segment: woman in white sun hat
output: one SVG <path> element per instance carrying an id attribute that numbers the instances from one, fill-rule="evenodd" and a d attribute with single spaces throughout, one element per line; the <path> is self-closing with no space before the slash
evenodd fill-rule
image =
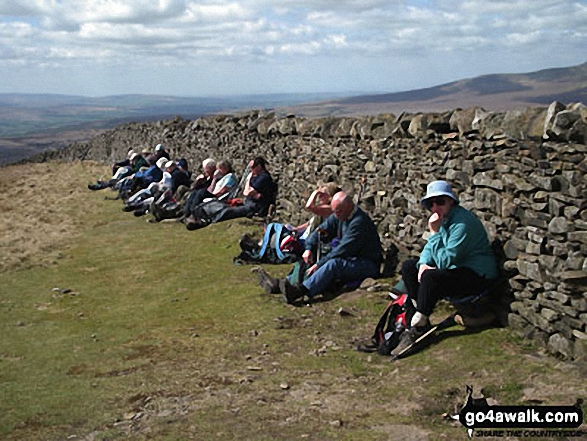
<path id="1" fill-rule="evenodd" d="M 431 212 L 428 222 L 428 227 L 430 235 L 419 259 L 410 259 L 403 263 L 401 273 L 410 299 L 415 300 L 416 306 L 410 324 L 410 329 L 403 334 L 399 344 L 391 354 L 398 354 L 431 328 L 429 318 L 438 300 L 447 297 L 459 298 L 479 294 L 489 287 L 492 279 L 498 276 L 497 265 L 483 224 L 472 212 L 460 206 L 459 200 L 448 182 L 440 180 L 428 183 L 426 195 L 420 201 L 423 207 Z"/>

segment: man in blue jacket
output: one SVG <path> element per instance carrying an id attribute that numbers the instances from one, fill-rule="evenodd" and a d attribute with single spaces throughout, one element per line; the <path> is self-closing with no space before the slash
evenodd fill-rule
<path id="1" fill-rule="evenodd" d="M 137 183 L 140 188 L 144 188 L 148 187 L 151 183 L 160 181 L 163 176 L 163 172 L 164 164 L 167 162 L 165 158 L 161 158 L 158 160 L 153 156 L 149 156 L 148 160 L 149 166 L 148 170 L 143 171 L 139 171 L 135 173 L 133 177 Z"/>
<path id="2" fill-rule="evenodd" d="M 382 257 L 382 248 L 377 228 L 369 216 L 352 201 L 351 197 L 343 192 L 338 192 L 333 198 L 331 205 L 333 212 L 309 237 L 306 241 L 303 259 L 309 266 L 307 273 L 308 278 L 300 285 L 293 285 L 286 279 L 280 280 L 279 285 L 284 298 L 287 303 L 292 303 L 306 295 L 311 298 L 327 289 L 336 280 L 346 283 L 354 281 L 361 281 L 366 278 L 378 278 Z M 320 241 L 335 242 L 332 250 L 317 260 L 317 252 Z"/>
<path id="3" fill-rule="evenodd" d="M 403 333 L 399 344 L 392 352 L 392 356 L 400 353 L 431 328 L 429 317 L 439 299 L 446 297 L 460 298 L 482 293 L 498 275 L 496 260 L 491 248 L 485 228 L 481 222 L 473 213 L 459 205 L 459 201 L 447 181 L 434 181 L 427 185 L 427 193 L 420 201 L 423 207 L 432 212 L 427 222 L 430 235 L 419 259 L 410 259 L 403 263 L 401 271 L 403 280 L 407 289 L 409 298 L 415 301 L 415 311 L 410 323 L 410 329 Z"/>

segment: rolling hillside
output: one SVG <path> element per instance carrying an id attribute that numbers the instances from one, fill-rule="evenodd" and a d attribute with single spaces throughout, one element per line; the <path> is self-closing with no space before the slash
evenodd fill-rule
<path id="1" fill-rule="evenodd" d="M 279 113 L 292 113 L 299 116 L 313 117 L 353 115 L 369 115 L 385 113 L 440 111 L 477 106 L 490 110 L 507 110 L 533 106 L 546 106 L 556 99 L 564 103 L 579 102 L 587 103 L 587 63 L 572 67 L 549 69 L 523 74 L 496 74 L 461 80 L 429 88 L 395 93 L 343 97 L 339 94 L 277 94 L 222 97 L 184 97 L 141 95 L 127 95 L 100 97 L 57 95 L 0 94 L 0 164 L 10 163 L 47 149 L 54 149 L 94 136 L 102 130 L 112 128 L 121 123 L 132 121 L 148 121 L 168 119 L 178 115 L 189 120 L 206 114 L 229 113 L 255 108 L 274 109 Z"/>
<path id="2" fill-rule="evenodd" d="M 580 65 L 566 68 L 548 69 L 526 74 L 496 74 L 461 80 L 429 88 L 396 93 L 358 96 L 318 103 L 290 107 L 289 111 L 301 116 L 355 115 L 425 111 L 441 111 L 478 106 L 497 111 L 509 110 L 532 106 L 547 106 L 553 101 L 557 100 L 564 103 L 577 102 L 587 103 L 587 62 Z"/>

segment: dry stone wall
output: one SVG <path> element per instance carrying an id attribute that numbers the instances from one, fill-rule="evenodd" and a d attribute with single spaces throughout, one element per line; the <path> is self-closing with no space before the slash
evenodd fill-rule
<path id="1" fill-rule="evenodd" d="M 418 203 L 428 182 L 435 179 L 446 179 L 452 183 L 464 207 L 472 210 L 480 217 L 492 239 L 498 238 L 503 246 L 502 264 L 511 295 L 511 311 L 506 319 L 511 326 L 555 354 L 568 359 L 586 358 L 587 328 L 587 158 L 587 113 L 584 106 L 554 103 L 547 109 L 533 108 L 514 112 L 492 113 L 476 108 L 433 114 L 381 115 L 377 117 L 306 119 L 257 111 L 234 115 L 211 116 L 189 121 L 178 118 L 170 121 L 125 124 L 88 142 L 41 155 L 35 159 L 92 160 L 113 162 L 124 156 L 129 148 L 140 149 L 162 143 L 174 158 L 186 157 L 195 169 L 207 157 L 230 159 L 240 174 L 251 157 L 261 155 L 268 159 L 270 171 L 279 184 L 278 219 L 294 224 L 304 222 L 308 216 L 301 208 L 312 190 L 321 182 L 334 181 L 361 199 L 361 205 L 375 219 L 388 254 L 387 269 L 396 270 L 398 260 L 419 254 L 423 246 L 427 215 Z"/>

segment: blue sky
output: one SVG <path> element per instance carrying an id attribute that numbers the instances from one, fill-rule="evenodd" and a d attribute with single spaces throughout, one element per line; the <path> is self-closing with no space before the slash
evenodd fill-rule
<path id="1" fill-rule="evenodd" d="M 587 60 L 587 0 L 462 0 L 49 0 L 1 0 L 0 8 L 0 93 L 53 93 L 98 96 L 133 93 L 196 96 L 272 93 L 350 92 L 359 93 L 405 91 L 490 73 L 515 73 L 580 64 Z"/>

